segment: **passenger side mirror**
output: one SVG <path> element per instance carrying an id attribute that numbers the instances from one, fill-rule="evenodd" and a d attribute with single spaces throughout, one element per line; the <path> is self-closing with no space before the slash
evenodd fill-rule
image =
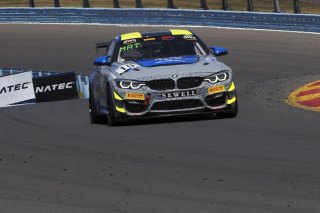
<path id="1" fill-rule="evenodd" d="M 223 47 L 213 46 L 209 48 L 214 52 L 212 53 L 216 56 L 221 56 L 226 55 L 228 54 L 228 50 L 225 48 Z"/>
<path id="2" fill-rule="evenodd" d="M 109 61 L 107 60 L 109 60 L 109 56 L 101 56 L 97 58 L 96 58 L 94 62 L 94 65 L 97 66 L 104 66 L 109 65 Z"/>

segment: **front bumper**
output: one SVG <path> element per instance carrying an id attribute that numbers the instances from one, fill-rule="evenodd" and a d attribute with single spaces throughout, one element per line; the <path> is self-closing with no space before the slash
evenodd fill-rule
<path id="1" fill-rule="evenodd" d="M 231 81 L 223 85 L 222 83 L 214 85 L 207 84 L 197 88 L 180 90 L 162 91 L 156 91 L 147 89 L 141 90 L 128 90 L 116 88 L 113 92 L 113 95 L 117 118 L 156 117 L 170 116 L 175 115 L 196 114 L 211 113 L 232 110 L 231 105 L 237 101 L 235 83 Z M 163 98 L 163 93 L 175 95 L 179 93 L 180 97 L 167 97 Z M 215 90 L 220 87 L 224 89 Z"/>

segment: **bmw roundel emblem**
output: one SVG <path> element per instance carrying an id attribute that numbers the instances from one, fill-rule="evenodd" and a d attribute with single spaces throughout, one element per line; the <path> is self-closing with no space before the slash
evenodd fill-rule
<path id="1" fill-rule="evenodd" d="M 178 78 L 178 75 L 172 75 L 173 78 Z"/>

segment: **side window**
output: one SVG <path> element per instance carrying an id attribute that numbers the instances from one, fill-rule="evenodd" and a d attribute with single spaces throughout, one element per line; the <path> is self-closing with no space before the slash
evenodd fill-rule
<path id="1" fill-rule="evenodd" d="M 114 50 L 116 45 L 116 41 L 114 40 L 113 39 L 109 47 L 107 52 L 107 56 L 110 56 L 110 60 L 109 58 L 110 61 L 113 57 Z"/>

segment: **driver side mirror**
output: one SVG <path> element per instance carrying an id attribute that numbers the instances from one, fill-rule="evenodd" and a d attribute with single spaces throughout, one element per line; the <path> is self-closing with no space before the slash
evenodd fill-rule
<path id="1" fill-rule="evenodd" d="M 213 55 L 217 56 L 221 56 L 226 55 L 228 54 L 228 50 L 225 48 L 223 47 L 214 46 L 210 47 L 211 51 L 212 49 Z"/>
<path id="2" fill-rule="evenodd" d="M 107 60 L 109 60 L 109 56 L 102 56 L 97 58 L 96 58 L 94 62 L 94 65 L 97 66 L 104 66 L 109 65 L 109 61 Z"/>

